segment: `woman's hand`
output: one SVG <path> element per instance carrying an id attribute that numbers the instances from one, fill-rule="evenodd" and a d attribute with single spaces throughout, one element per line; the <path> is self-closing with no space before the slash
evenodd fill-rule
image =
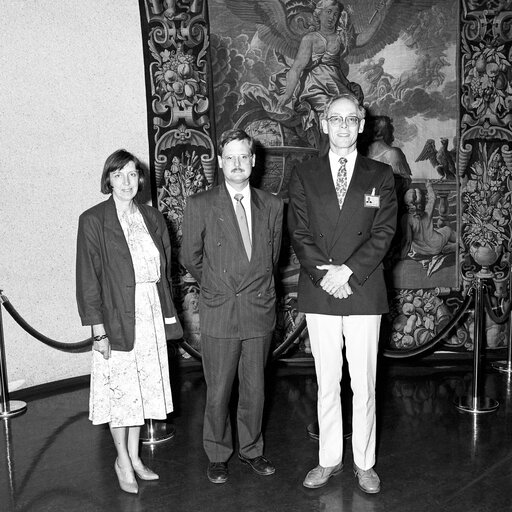
<path id="1" fill-rule="evenodd" d="M 110 359 L 110 354 L 111 350 L 110 343 L 103 324 L 97 324 L 92 326 L 93 344 L 92 348 L 97 351 L 101 353 L 106 360 Z"/>
<path id="2" fill-rule="evenodd" d="M 93 350 L 95 350 L 99 352 L 103 355 L 104 359 L 108 360 L 110 357 L 111 348 L 110 345 L 108 338 L 104 338 L 100 340 L 94 340 L 93 343 Z"/>

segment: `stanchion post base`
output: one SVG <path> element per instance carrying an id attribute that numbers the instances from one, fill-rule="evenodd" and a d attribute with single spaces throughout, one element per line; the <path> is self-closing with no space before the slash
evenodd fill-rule
<path id="1" fill-rule="evenodd" d="M 163 442 L 168 440 L 174 437 L 176 432 L 175 427 L 163 421 L 152 420 L 148 420 L 145 424 L 141 429 L 140 438 L 143 444 L 153 444 Z"/>
<path id="2" fill-rule="evenodd" d="M 512 374 L 512 364 L 508 361 L 497 361 L 492 363 L 491 364 L 492 368 L 503 373 Z"/>
<path id="3" fill-rule="evenodd" d="M 23 414 L 27 409 L 27 404 L 22 401 L 7 401 L 8 406 L 8 410 L 4 410 L 4 406 L 0 402 L 0 418 L 7 418 Z"/>
<path id="4" fill-rule="evenodd" d="M 459 411 L 479 414 L 490 413 L 495 411 L 499 406 L 499 402 L 491 398 L 487 397 L 478 397 L 476 404 L 474 404 L 473 396 L 462 396 L 455 399 L 455 405 Z"/>

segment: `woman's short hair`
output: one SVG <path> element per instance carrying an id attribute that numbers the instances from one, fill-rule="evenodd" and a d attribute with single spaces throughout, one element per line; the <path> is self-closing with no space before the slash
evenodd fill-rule
<path id="1" fill-rule="evenodd" d="M 243 130 L 234 128 L 223 132 L 220 138 L 218 146 L 218 153 L 222 158 L 223 151 L 226 145 L 231 142 L 237 140 L 241 141 L 245 140 L 248 142 L 251 154 L 254 154 L 254 139 Z"/>
<path id="2" fill-rule="evenodd" d="M 123 149 L 119 149 L 108 156 L 105 162 L 101 178 L 101 192 L 104 194 L 110 194 L 112 191 L 112 187 L 110 181 L 110 174 L 125 167 L 129 162 L 133 162 L 139 174 L 138 185 L 138 192 L 141 192 L 144 188 L 146 180 L 145 170 L 138 158 L 131 153 Z"/>

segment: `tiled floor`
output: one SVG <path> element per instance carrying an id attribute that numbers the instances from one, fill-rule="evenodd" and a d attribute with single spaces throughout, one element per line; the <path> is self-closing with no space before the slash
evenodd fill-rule
<path id="1" fill-rule="evenodd" d="M 160 481 L 141 483 L 139 496 L 128 495 L 119 490 L 113 467 L 115 453 L 108 428 L 91 426 L 87 418 L 88 388 L 86 383 L 42 395 L 25 396 L 29 408 L 24 415 L 2 421 L 0 456 L 0 511 L 128 511 L 181 511 L 364 512 L 502 512 L 512 510 L 512 389 L 510 377 L 486 368 L 484 372 L 485 388 L 483 393 L 500 401 L 500 408 L 492 414 L 461 413 L 453 406 L 454 397 L 469 393 L 473 375 L 471 361 L 394 364 L 386 360 L 380 365 L 378 411 L 378 456 L 376 468 L 382 480 L 382 492 L 377 495 L 366 495 L 357 489 L 351 469 L 352 459 L 350 440 L 347 444 L 344 472 L 321 489 L 311 490 L 302 487 L 303 476 L 317 463 L 317 444 L 307 436 L 306 426 L 315 420 L 316 385 L 313 368 L 300 366 L 274 367 L 269 368 L 267 410 L 265 430 L 266 454 L 276 465 L 277 473 L 268 477 L 257 476 L 233 457 L 229 463 L 230 477 L 226 485 L 212 485 L 205 476 L 207 463 L 201 440 L 205 387 L 200 366 L 182 367 L 175 375 L 174 391 L 177 410 L 171 419 L 177 435 L 167 442 L 142 447 L 143 458 L 161 477 Z"/>

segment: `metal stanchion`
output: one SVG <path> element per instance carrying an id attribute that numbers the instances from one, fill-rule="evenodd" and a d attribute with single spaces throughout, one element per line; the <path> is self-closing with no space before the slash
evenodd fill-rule
<path id="1" fill-rule="evenodd" d="M 0 418 L 7 418 L 21 414 L 27 410 L 27 403 L 20 401 L 10 401 L 9 398 L 8 383 L 5 353 L 3 328 L 2 315 L 2 307 L 3 301 L 0 289 L 0 389 L 1 393 L 0 414 Z"/>
<path id="2" fill-rule="evenodd" d="M 466 396 L 458 397 L 455 402 L 456 407 L 462 412 L 481 413 L 489 413 L 495 411 L 499 405 L 497 401 L 491 398 L 479 396 L 480 386 L 481 348 L 483 333 L 484 304 L 483 303 L 483 280 L 489 277 L 488 273 L 482 271 L 476 274 L 474 325 L 474 343 L 473 366 L 472 396 Z"/>
<path id="3" fill-rule="evenodd" d="M 512 311 L 509 317 L 509 329 L 508 350 L 508 354 L 507 361 L 499 361 L 492 363 L 492 367 L 497 370 L 504 373 L 512 374 Z"/>
<path id="4" fill-rule="evenodd" d="M 141 429 L 140 438 L 143 444 L 153 444 L 165 441 L 170 439 L 174 437 L 176 432 L 174 426 L 169 424 L 164 421 L 159 421 L 151 419 L 147 419 L 144 425 Z"/>

